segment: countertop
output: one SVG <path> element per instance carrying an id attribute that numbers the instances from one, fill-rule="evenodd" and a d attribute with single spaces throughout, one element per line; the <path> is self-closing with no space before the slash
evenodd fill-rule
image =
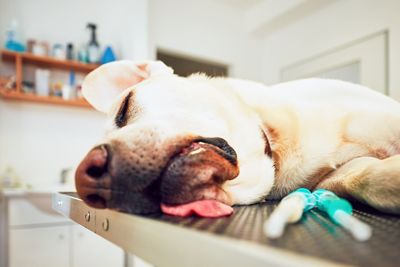
<path id="1" fill-rule="evenodd" d="M 345 231 L 322 214 L 316 211 L 310 211 L 298 224 L 290 225 L 282 238 L 275 240 L 271 240 L 264 236 L 262 229 L 263 223 L 276 206 L 277 202 L 265 202 L 255 205 L 234 207 L 235 213 L 228 217 L 216 219 L 208 219 L 193 217 L 181 218 L 158 214 L 150 216 L 140 216 L 109 210 L 96 210 L 87 206 L 73 193 L 54 194 L 53 203 L 54 209 L 127 251 L 140 257 L 157 266 L 335 266 L 339 265 L 368 266 L 397 266 L 400 261 L 398 250 L 400 246 L 400 217 L 381 213 L 361 205 L 356 205 L 354 211 L 355 216 L 371 225 L 373 229 L 372 238 L 366 242 L 357 242 Z"/>
<path id="2" fill-rule="evenodd" d="M 39 195 L 50 195 L 54 193 L 62 191 L 67 192 L 65 191 L 71 192 L 75 191 L 75 189 L 73 185 L 63 185 L 59 186 L 50 186 L 46 187 L 28 188 L 6 188 L 0 189 L 0 199 L 1 201 L 1 197 L 8 198 Z"/>

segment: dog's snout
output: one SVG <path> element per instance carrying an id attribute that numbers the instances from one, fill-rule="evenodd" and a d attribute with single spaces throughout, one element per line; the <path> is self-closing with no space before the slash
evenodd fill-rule
<path id="1" fill-rule="evenodd" d="M 84 157 L 77 169 L 75 177 L 77 193 L 82 200 L 91 207 L 98 208 L 118 208 L 118 210 L 133 213 L 149 213 L 159 211 L 159 194 L 157 188 L 157 182 L 164 164 L 159 156 L 157 148 L 151 147 L 138 149 L 134 146 L 129 146 L 128 143 L 112 140 L 109 143 L 95 147 Z"/>
<path id="2" fill-rule="evenodd" d="M 77 192 L 80 197 L 89 205 L 96 208 L 107 208 L 107 202 L 111 197 L 110 184 L 111 182 L 108 173 L 109 152 L 106 145 L 101 145 L 91 150 L 82 161 L 78 167 L 75 176 Z"/>

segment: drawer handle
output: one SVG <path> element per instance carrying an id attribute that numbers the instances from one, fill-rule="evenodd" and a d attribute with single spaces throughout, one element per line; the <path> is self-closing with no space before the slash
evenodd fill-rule
<path id="1" fill-rule="evenodd" d="M 106 218 L 102 223 L 102 227 L 104 231 L 108 231 L 109 229 L 109 220 Z"/>
<path id="2" fill-rule="evenodd" d="M 84 216 L 86 221 L 89 222 L 91 218 L 90 212 L 88 211 Z"/>

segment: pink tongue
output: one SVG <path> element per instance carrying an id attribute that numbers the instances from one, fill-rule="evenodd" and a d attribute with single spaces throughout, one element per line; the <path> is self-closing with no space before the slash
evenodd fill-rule
<path id="1" fill-rule="evenodd" d="M 232 214 L 233 208 L 223 203 L 219 202 L 215 200 L 201 200 L 195 201 L 190 203 L 181 205 L 169 206 L 165 204 L 161 204 L 161 208 L 164 213 L 171 215 L 184 217 L 192 215 L 194 213 L 201 217 L 214 218 L 225 216 Z"/>

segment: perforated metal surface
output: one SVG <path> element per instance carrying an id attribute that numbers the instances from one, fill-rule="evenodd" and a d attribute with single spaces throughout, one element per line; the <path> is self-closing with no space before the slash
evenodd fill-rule
<path id="1" fill-rule="evenodd" d="M 344 230 L 332 222 L 323 214 L 313 210 L 306 214 L 300 222 L 287 228 L 282 238 L 275 240 L 270 240 L 262 233 L 262 225 L 276 206 L 277 202 L 266 202 L 256 205 L 235 207 L 235 213 L 229 217 L 217 219 L 204 219 L 195 217 L 181 218 L 162 215 L 153 216 L 156 219 L 194 229 L 210 232 L 219 235 L 223 235 L 239 239 L 243 239 L 295 252 L 325 259 L 341 263 L 362 266 L 400 266 L 400 217 L 381 213 L 361 205 L 357 205 L 354 212 L 355 216 L 373 227 L 373 237 L 368 242 L 357 242 Z"/>
<path id="2" fill-rule="evenodd" d="M 344 230 L 332 222 L 323 214 L 313 210 L 304 215 L 299 223 L 288 226 L 282 238 L 275 240 L 270 240 L 263 234 L 262 227 L 264 222 L 276 206 L 278 202 L 264 202 L 257 205 L 234 207 L 235 211 L 231 216 L 218 219 L 207 219 L 195 217 L 181 218 L 158 214 L 146 217 L 162 222 L 170 223 L 184 227 L 241 240 L 247 240 L 259 244 L 322 259 L 341 264 L 361 266 L 400 266 L 400 216 L 381 213 L 366 206 L 354 203 L 354 215 L 361 220 L 369 224 L 373 229 L 373 234 L 371 239 L 365 242 L 357 242 Z M 59 207 L 61 212 L 81 224 L 87 210 L 87 206 L 73 193 L 60 194 L 63 203 L 68 199 L 78 199 L 80 203 L 70 202 L 75 205 L 68 204 L 64 207 Z M 119 229 L 123 232 L 127 231 L 124 222 L 119 222 L 117 216 L 109 214 L 115 229 Z M 60 200 L 56 196 L 53 205 L 57 206 Z M 90 226 L 82 224 L 95 232 Z M 299 262 L 299 266 L 305 265 Z M 133 219 L 138 216 L 132 216 Z M 62 211 L 67 208 L 64 213 Z"/>

